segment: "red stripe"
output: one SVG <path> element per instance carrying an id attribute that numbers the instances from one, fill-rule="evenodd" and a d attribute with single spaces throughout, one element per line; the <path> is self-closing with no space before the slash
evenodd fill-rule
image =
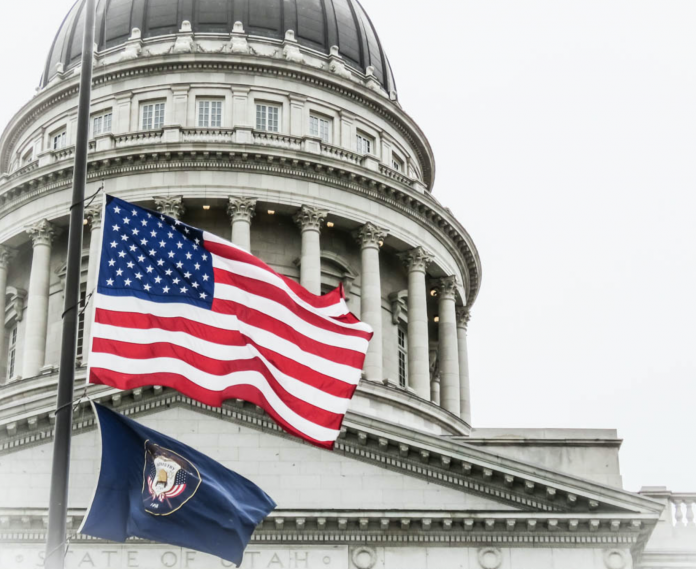
<path id="1" fill-rule="evenodd" d="M 279 383 L 259 358 L 244 360 L 221 361 L 203 356 L 189 349 L 167 343 L 159 343 L 143 345 L 95 338 L 94 342 L 93 353 L 107 353 L 134 360 L 145 360 L 157 358 L 170 358 L 182 361 L 206 373 L 219 376 L 244 371 L 255 371 L 262 375 L 273 390 L 286 405 L 297 414 L 308 419 L 321 426 L 332 429 L 340 428 L 343 415 L 324 410 L 287 392 Z M 137 369 L 137 363 L 133 362 L 133 369 Z"/>
<path id="2" fill-rule="evenodd" d="M 214 273 L 215 283 L 227 284 L 254 295 L 269 299 L 284 306 L 306 322 L 315 326 L 344 335 L 363 338 L 369 341 L 372 336 L 371 332 L 343 327 L 335 323 L 337 321 L 352 324 L 360 322 L 351 314 L 339 318 L 323 317 L 302 307 L 283 291 L 268 283 L 233 273 L 223 269 L 215 268 Z M 353 322 L 346 319 L 352 318 Z"/>
<path id="3" fill-rule="evenodd" d="M 124 329 L 124 338 L 127 339 L 127 328 L 156 330 L 158 329 L 175 332 L 182 332 L 209 342 L 229 346 L 240 346 L 249 345 L 253 346 L 274 366 L 285 374 L 334 396 L 351 399 L 356 386 L 316 371 L 298 362 L 259 345 L 247 338 L 237 331 L 226 330 L 201 324 L 181 317 L 165 318 L 147 314 L 124 312 L 116 312 L 98 308 L 95 312 L 95 321 L 104 324 Z"/>
<path id="4" fill-rule="evenodd" d="M 361 369 L 366 354 L 357 351 L 325 344 L 306 336 L 287 324 L 272 317 L 263 312 L 249 308 L 236 302 L 215 298 L 212 305 L 212 310 L 218 313 L 237 316 L 240 321 L 269 332 L 298 346 L 302 351 L 313 354 L 329 361 L 349 366 L 357 369 Z"/>
<path id="5" fill-rule="evenodd" d="M 207 405 L 221 407 L 224 400 L 229 399 L 241 399 L 258 406 L 265 410 L 272 419 L 288 432 L 322 448 L 333 449 L 334 441 L 317 441 L 289 424 L 277 413 L 258 389 L 247 385 L 230 387 L 222 392 L 212 392 L 204 389 L 179 374 L 161 373 L 144 375 L 140 374 L 122 374 L 101 368 L 90 368 L 90 383 L 103 384 L 125 390 L 157 385 L 175 389 L 186 396 Z"/>
<path id="6" fill-rule="evenodd" d="M 316 308 L 325 308 L 339 303 L 345 296 L 342 284 L 331 292 L 321 296 L 312 294 L 298 283 L 289 278 L 279 274 L 259 259 L 244 250 L 211 241 L 204 241 L 204 247 L 210 252 L 224 258 L 236 261 L 244 262 L 258 267 L 271 273 L 283 279 L 295 294 L 303 300 Z"/>

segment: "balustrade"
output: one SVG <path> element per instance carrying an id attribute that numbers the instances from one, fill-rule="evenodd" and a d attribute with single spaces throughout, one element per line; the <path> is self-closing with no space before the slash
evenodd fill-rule
<path id="1" fill-rule="evenodd" d="M 253 143 L 256 144 L 281 148 L 286 148 L 294 150 L 303 150 L 303 138 L 281 134 L 263 131 L 253 131 Z"/>
<path id="2" fill-rule="evenodd" d="M 352 164 L 361 165 L 363 160 L 363 156 L 342 148 L 326 144 L 321 144 L 321 154 L 336 159 L 352 163 Z"/>
<path id="3" fill-rule="evenodd" d="M 681 525 L 690 526 L 696 528 L 696 493 L 672 493 L 669 497 L 669 501 L 672 512 L 672 520 L 674 525 Z"/>
<path id="4" fill-rule="evenodd" d="M 118 148 L 137 145 L 146 144 L 158 143 L 162 142 L 163 134 L 163 130 L 155 130 L 151 131 L 145 131 L 115 136 L 114 139 L 115 146 Z"/>
<path id="5" fill-rule="evenodd" d="M 198 142 L 221 143 L 230 143 L 234 142 L 234 129 L 227 129 L 219 128 L 215 129 L 198 128 L 194 129 L 182 129 L 182 138 L 183 142 Z"/>

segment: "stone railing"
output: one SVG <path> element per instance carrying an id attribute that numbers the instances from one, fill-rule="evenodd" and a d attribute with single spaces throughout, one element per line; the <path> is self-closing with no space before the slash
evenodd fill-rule
<path id="1" fill-rule="evenodd" d="M 303 150 L 303 139 L 299 137 L 263 131 L 252 131 L 253 144 L 283 148 L 300 151 Z"/>
<path id="2" fill-rule="evenodd" d="M 406 176 L 395 170 L 384 165 L 380 164 L 379 169 L 381 174 L 387 177 L 405 185 L 411 186 L 413 181 Z"/>
<path id="3" fill-rule="evenodd" d="M 226 143 L 230 143 L 234 142 L 234 129 L 214 128 L 215 129 L 201 128 L 184 128 L 181 132 L 183 142 L 195 142 Z"/>
<path id="4" fill-rule="evenodd" d="M 63 160 L 68 159 L 73 157 L 75 152 L 75 146 L 72 146 L 64 148 L 58 150 L 52 151 L 53 161 L 56 162 Z"/>
<path id="5" fill-rule="evenodd" d="M 348 150 L 338 147 L 321 143 L 321 153 L 325 156 L 358 165 L 362 165 L 363 160 L 363 156 Z"/>
<path id="6" fill-rule="evenodd" d="M 673 517 L 673 523 L 676 525 L 683 525 L 696 527 L 696 492 L 694 493 L 671 493 L 669 497 L 669 502 L 672 509 Z"/>
<path id="7" fill-rule="evenodd" d="M 163 134 L 163 130 L 153 130 L 149 131 L 143 131 L 113 136 L 114 146 L 118 148 L 139 145 L 150 144 L 154 144 L 162 142 Z"/>

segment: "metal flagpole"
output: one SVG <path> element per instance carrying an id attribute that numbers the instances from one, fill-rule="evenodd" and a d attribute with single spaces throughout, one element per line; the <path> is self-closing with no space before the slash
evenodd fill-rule
<path id="1" fill-rule="evenodd" d="M 84 27 L 75 154 L 72 202 L 70 210 L 70 218 L 61 351 L 54 437 L 54 443 L 45 565 L 46 569 L 63 569 L 66 550 L 66 524 L 73 409 L 75 365 L 79 313 L 85 188 L 87 175 L 87 157 L 89 137 L 90 110 L 93 63 L 95 14 L 95 0 L 84 0 Z"/>

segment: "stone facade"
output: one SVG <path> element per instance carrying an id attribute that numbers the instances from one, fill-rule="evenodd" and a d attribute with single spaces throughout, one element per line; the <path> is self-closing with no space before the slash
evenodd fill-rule
<path id="1" fill-rule="evenodd" d="M 100 195 L 86 213 L 82 281 L 86 301 L 77 366 L 77 389 L 203 451 L 261 485 L 280 506 L 255 533 L 244 568 L 533 569 L 696 567 L 695 495 L 650 488 L 640 495 L 622 490 L 618 459 L 620 443 L 613 431 L 496 430 L 472 428 L 467 345 L 468 324 L 481 282 L 481 264 L 475 245 L 461 224 L 432 196 L 434 160 L 427 138 L 371 70 L 351 67 L 337 48 L 324 53 L 307 47 L 288 31 L 283 40 L 248 34 L 240 21 L 227 33 L 199 33 L 186 21 L 177 33 L 144 39 L 137 29 L 126 42 L 99 50 L 95 68 L 87 195 L 103 191 L 163 212 L 229 239 L 318 294 L 343 284 L 351 310 L 376 329 L 360 384 L 335 452 L 318 450 L 284 434 L 254 406 L 231 400 L 220 409 L 203 406 L 159 386 L 125 393 L 105 386 L 84 386 L 93 309 L 87 300 L 94 286 L 101 240 Z M 60 68 L 9 124 L 0 141 L 0 309 L 0 453 L 0 568 L 16 569 L 40 566 L 45 529 L 63 292 L 78 83 L 77 70 Z M 76 411 L 71 473 L 68 567 L 204 569 L 229 565 L 199 553 L 135 541 L 122 545 L 106 544 L 76 534 L 98 474 L 99 444 L 91 413 L 84 401 Z"/>

